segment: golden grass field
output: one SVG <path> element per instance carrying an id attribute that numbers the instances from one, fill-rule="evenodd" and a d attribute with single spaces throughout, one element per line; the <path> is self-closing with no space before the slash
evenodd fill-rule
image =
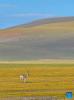
<path id="1" fill-rule="evenodd" d="M 65 93 L 69 91 L 72 91 L 74 94 L 74 64 L 0 64 L 0 97 L 17 96 L 65 96 Z M 24 82 L 20 80 L 19 76 L 25 73 L 29 73 L 29 76 L 27 81 L 25 84 Z"/>

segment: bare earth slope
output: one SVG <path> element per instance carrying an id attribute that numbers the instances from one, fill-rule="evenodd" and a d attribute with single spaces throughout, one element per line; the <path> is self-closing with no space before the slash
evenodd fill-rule
<path id="1" fill-rule="evenodd" d="M 21 25 L 14 27 L 2 30 L 0 30 L 0 60 L 31 60 L 48 59 L 74 59 L 74 17 L 61 17 L 59 18 L 52 18 L 46 19 L 35 21 L 29 24 L 24 25 Z"/>

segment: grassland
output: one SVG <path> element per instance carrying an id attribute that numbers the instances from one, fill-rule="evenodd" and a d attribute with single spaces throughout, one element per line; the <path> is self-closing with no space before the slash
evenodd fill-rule
<path id="1" fill-rule="evenodd" d="M 74 64 L 0 64 L 0 97 L 17 96 L 56 96 L 54 95 L 61 96 L 65 96 L 65 92 L 70 91 L 72 91 L 74 94 Z M 25 73 L 29 73 L 29 76 L 27 81 L 25 84 L 24 82 L 20 80 L 19 76 Z"/>

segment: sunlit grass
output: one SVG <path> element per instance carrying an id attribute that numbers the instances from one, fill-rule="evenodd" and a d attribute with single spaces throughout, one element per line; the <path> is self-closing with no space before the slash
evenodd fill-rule
<path id="1" fill-rule="evenodd" d="M 0 64 L 0 97 L 15 96 L 41 96 L 39 95 L 44 96 L 55 95 L 59 96 L 63 95 L 64 96 L 66 91 L 71 90 L 74 92 L 73 90 L 74 88 L 74 64 Z M 20 80 L 19 76 L 25 73 L 29 73 L 29 76 L 27 81 L 25 84 L 24 82 Z"/>

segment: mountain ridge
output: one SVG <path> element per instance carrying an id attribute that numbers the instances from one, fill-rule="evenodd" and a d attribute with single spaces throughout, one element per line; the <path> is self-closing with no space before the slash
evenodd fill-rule
<path id="1" fill-rule="evenodd" d="M 67 17 L 67 20 L 65 17 L 64 19 L 58 18 L 60 19 L 54 20 L 52 18 L 53 22 L 47 19 L 43 21 L 43 18 L 41 21 L 37 22 L 36 21 L 32 24 L 31 25 L 30 23 L 31 27 L 27 26 L 28 27 L 22 26 L 21 26 L 13 28 L 8 29 L 0 30 L 0 60 L 3 61 L 3 60 L 8 61 L 16 61 L 31 60 L 48 59 L 74 59 L 74 17 Z M 59 20 L 61 19 L 61 21 Z M 49 24 L 46 24 L 47 23 Z"/>
<path id="2" fill-rule="evenodd" d="M 30 22 L 23 24 L 10 27 L 9 28 L 1 29 L 2 30 L 10 29 L 18 27 L 26 27 L 38 25 L 45 24 L 53 23 L 57 22 L 61 22 L 66 21 L 64 22 L 69 21 L 73 21 L 74 20 L 74 16 L 71 16 L 67 17 L 53 17 L 40 19 L 34 20 Z"/>

